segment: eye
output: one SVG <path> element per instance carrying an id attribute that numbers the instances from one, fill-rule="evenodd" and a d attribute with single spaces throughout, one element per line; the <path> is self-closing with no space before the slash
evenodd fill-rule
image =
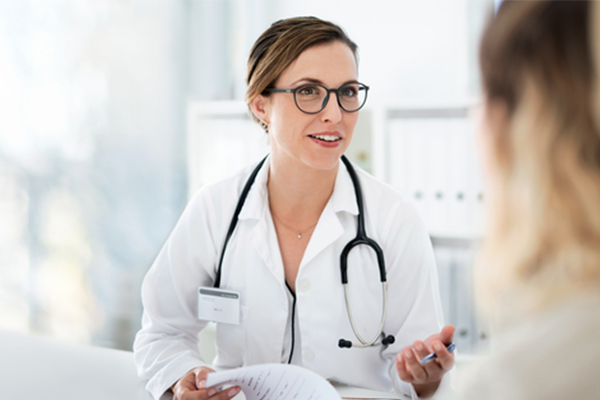
<path id="1" fill-rule="evenodd" d="M 319 87 L 315 85 L 306 85 L 301 87 L 297 90 L 297 94 L 304 96 L 312 97 L 313 96 L 319 96 L 321 91 Z"/>
<path id="2" fill-rule="evenodd" d="M 356 97 L 358 94 L 359 89 L 358 85 L 348 85 L 340 88 L 338 92 L 341 96 L 348 97 Z"/>

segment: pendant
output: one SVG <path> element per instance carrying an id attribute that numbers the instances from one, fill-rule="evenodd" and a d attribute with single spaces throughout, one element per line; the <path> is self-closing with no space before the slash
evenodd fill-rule
<path id="1" fill-rule="evenodd" d="M 299 233 L 297 237 L 299 238 L 297 239 L 301 239 L 301 233 Z"/>

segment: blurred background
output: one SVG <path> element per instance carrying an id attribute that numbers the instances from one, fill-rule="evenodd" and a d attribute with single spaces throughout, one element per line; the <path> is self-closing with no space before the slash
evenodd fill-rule
<path id="1" fill-rule="evenodd" d="M 480 31 L 493 9 L 493 0 L 280 0 L 0 0 L 0 328 L 49 336 L 68 341 L 130 350 L 141 319 L 140 283 L 193 192 L 202 184 L 222 178 L 264 156 L 267 143 L 262 131 L 248 119 L 243 101 L 246 57 L 254 40 L 274 21 L 290 16 L 313 15 L 340 24 L 359 46 L 360 80 L 370 86 L 368 105 L 362 110 L 349 157 L 374 175 L 410 194 L 427 224 L 435 248 L 446 321 L 458 325 L 457 343 L 463 354 L 473 352 L 486 340 L 485 327 L 476 317 L 470 272 L 474 249 L 481 234 L 481 210 L 484 194 L 473 138 L 471 110 L 479 98 L 477 49 Z"/>

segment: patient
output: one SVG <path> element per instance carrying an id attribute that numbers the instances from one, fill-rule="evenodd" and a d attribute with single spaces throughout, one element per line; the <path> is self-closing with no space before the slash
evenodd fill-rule
<path id="1" fill-rule="evenodd" d="M 489 189 L 487 232 L 475 273 L 479 300 L 492 326 L 493 345 L 490 357 L 474 369 L 472 374 L 462 374 L 461 399 L 511 400 L 526 399 L 599 399 L 600 395 L 600 120 L 598 73 L 593 58 L 598 58 L 598 26 L 600 22 L 600 11 L 593 1 L 505 1 L 485 30 L 480 47 L 480 62 L 485 102 L 478 139 L 483 155 Z"/>

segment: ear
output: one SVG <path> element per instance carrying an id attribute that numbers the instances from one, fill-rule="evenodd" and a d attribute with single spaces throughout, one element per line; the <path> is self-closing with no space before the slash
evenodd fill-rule
<path id="1" fill-rule="evenodd" d="M 256 118 L 260 120 L 269 124 L 269 98 L 262 95 L 258 95 L 249 104 L 252 111 Z"/>

